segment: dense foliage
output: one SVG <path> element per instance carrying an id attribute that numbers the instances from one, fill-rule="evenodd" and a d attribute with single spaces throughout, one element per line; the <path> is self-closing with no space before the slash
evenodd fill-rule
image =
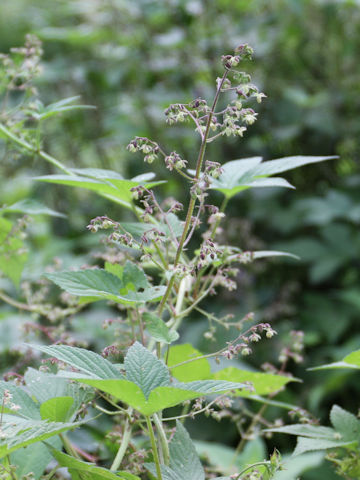
<path id="1" fill-rule="evenodd" d="M 358 391 L 357 374 L 358 358 L 346 356 L 359 347 L 357 324 L 360 285 L 358 264 L 359 234 L 358 116 L 360 13 L 357 1 L 179 1 L 62 1 L 50 8 L 45 0 L 2 3 L 0 94 L 1 201 L 0 289 L 0 371 L 9 382 L 0 384 L 3 400 L 2 417 L 8 415 L 5 405 L 20 406 L 30 430 L 15 426 L 16 449 L 29 439 L 56 438 L 49 444 L 38 443 L 10 454 L 11 463 L 18 464 L 18 479 L 32 471 L 38 479 L 52 457 L 70 470 L 74 478 L 112 478 L 107 469 L 117 454 L 117 444 L 134 418 L 128 413 L 96 419 L 66 436 L 63 432 L 81 421 L 85 404 L 92 401 L 92 392 L 64 379 L 50 390 L 48 375 L 37 372 L 40 355 L 22 342 L 42 345 L 39 349 L 91 376 L 95 375 L 45 345 L 60 343 L 101 352 L 114 363 L 130 361 L 134 336 L 123 321 L 125 309 L 138 341 L 148 334 L 163 347 L 173 343 L 166 364 L 172 366 L 197 355 L 218 353 L 220 365 L 192 361 L 190 369 L 171 374 L 180 382 L 213 381 L 252 382 L 262 405 L 244 393 L 232 405 L 195 401 L 189 413 L 203 411 L 208 415 L 185 421 L 208 474 L 229 475 L 268 457 L 276 446 L 285 458 L 286 472 L 278 472 L 276 478 L 358 478 L 357 425 Z M 204 158 L 210 181 L 192 194 L 199 197 L 211 186 L 211 203 L 220 206 L 223 193 L 230 201 L 225 218 L 213 218 L 209 234 L 217 230 L 216 244 L 206 244 L 206 222 L 193 230 L 189 247 L 195 254 L 197 272 L 205 268 L 201 255 L 224 259 L 223 245 L 233 247 L 225 254 L 243 263 L 238 271 L 221 273 L 222 290 L 189 313 L 186 322 L 169 323 L 167 330 L 149 306 L 145 334 L 136 315 L 139 302 L 157 300 L 167 291 L 150 257 L 141 259 L 147 278 L 125 261 L 119 242 L 150 256 L 141 239 L 147 230 L 134 224 L 130 189 L 147 182 L 134 215 L 169 212 L 165 224 L 145 241 L 172 256 L 171 245 L 181 240 L 182 225 L 176 218 L 185 218 L 174 201 L 163 204 L 170 196 L 187 206 L 186 178 L 199 150 L 199 135 L 193 135 L 180 109 L 167 111 L 168 127 L 162 113 L 171 104 L 182 102 L 190 112 L 204 118 L 204 127 L 214 93 L 214 81 L 221 73 L 220 56 L 246 41 L 255 46 L 255 62 L 243 58 L 241 68 L 253 76 L 255 104 L 237 106 L 244 126 L 256 120 L 253 108 L 262 91 L 268 96 L 256 109 L 260 118 L 246 133 L 237 129 L 233 121 L 218 118 L 210 127 L 225 129 L 221 138 L 209 145 Z M 286 176 L 298 189 L 296 193 L 279 188 L 253 188 L 264 174 L 256 169 L 258 155 L 268 159 L 295 155 L 340 156 L 338 160 L 299 169 Z M 104 388 L 135 411 L 136 435 L 121 468 L 144 476 L 143 463 L 151 461 L 150 446 L 138 413 L 148 418 L 154 411 Z M 249 348 L 236 342 L 244 323 L 279 335 Z M 291 437 L 260 431 L 260 426 L 298 436 L 297 453 L 312 451 L 286 461 Z M 290 383 L 274 401 L 273 396 L 283 385 L 276 380 L 285 369 L 305 383 Z M 290 258 L 263 260 L 268 250 L 290 252 L 301 257 L 300 263 Z M 147 396 L 165 384 L 144 385 L 126 368 L 126 374 Z M 89 386 L 95 382 L 127 381 L 107 364 L 110 376 L 88 379 Z M 225 163 L 238 158 L 252 159 L 243 172 L 254 170 L 252 177 L 235 177 L 245 163 Z M 69 454 L 75 444 L 82 461 L 61 454 L 59 432 Z M 176 435 L 194 453 L 186 430 L 178 423 Z M 21 462 L 32 447 L 33 457 L 44 456 L 41 466 Z M 112 301 L 91 304 L 78 302 L 73 294 Z M 25 376 L 28 396 L 10 381 Z M 305 369 L 344 359 L 342 363 L 319 371 Z M 327 447 L 339 474 L 322 460 Z M 131 157 L 131 150 L 141 151 L 153 165 L 144 167 L 141 156 Z M 80 279 L 58 272 L 82 268 Z M 160 363 L 149 366 L 163 380 Z M 207 99 L 210 105 L 190 104 L 195 98 Z M 46 361 L 42 370 L 56 372 L 56 366 Z M 180 400 L 206 394 L 200 388 Z M 165 163 L 156 149 L 157 144 L 166 149 Z M 290 186 L 274 177 L 272 186 Z M 294 426 L 283 426 L 291 422 L 287 410 L 297 419 Z M 227 100 L 219 98 L 219 109 L 227 109 Z M 49 280 L 61 286 L 67 293 L 60 293 Z M 105 402 L 97 401 L 98 408 L 109 410 Z M 95 462 L 98 466 L 83 466 L 83 460 Z M 129 300 L 138 306 L 133 310 L 125 306 Z M 166 418 L 182 414 L 174 408 Z M 243 76 L 238 83 L 246 84 L 250 79 Z M 85 420 L 97 414 L 91 408 Z M 268 465 L 277 466 L 276 455 Z M 35 424 L 48 419 L 54 424 Z M 130 277 L 133 287 L 125 291 Z M 168 181 L 156 186 L 158 178 Z M 235 448 L 239 456 L 233 465 Z M 245 378 L 236 374 L 247 370 Z"/>

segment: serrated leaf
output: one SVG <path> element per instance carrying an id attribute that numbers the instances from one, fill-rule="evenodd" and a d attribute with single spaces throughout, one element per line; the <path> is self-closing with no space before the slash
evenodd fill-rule
<path id="1" fill-rule="evenodd" d="M 53 210 L 49 208 L 37 201 L 32 199 L 25 199 L 17 202 L 9 206 L 4 207 L 0 210 L 3 212 L 10 212 L 27 214 L 32 215 L 46 215 L 65 218 L 67 216 L 59 212 Z"/>
<path id="2" fill-rule="evenodd" d="M 122 279 L 103 269 L 91 269 L 76 271 L 65 271 L 44 275 L 49 279 L 63 289 L 72 294 L 86 298 L 90 298 L 92 302 L 97 299 L 105 299 L 124 304 L 133 303 L 144 303 L 159 300 L 165 292 L 166 286 L 147 287 L 142 291 L 143 287 L 134 284 L 139 280 L 138 271 L 133 270 L 132 267 L 126 267 L 132 263 L 128 261 L 124 268 Z"/>
<path id="3" fill-rule="evenodd" d="M 140 477 L 134 475 L 127 472 L 122 472 L 120 471 L 116 473 L 104 468 L 96 466 L 95 464 L 82 461 L 55 449 L 51 448 L 51 452 L 53 456 L 58 462 L 62 466 L 68 468 L 70 473 L 77 472 L 81 472 L 81 479 L 98 480 L 104 479 L 109 480 L 140 480 Z"/>
<path id="4" fill-rule="evenodd" d="M 170 344 L 175 341 L 179 338 L 179 334 L 175 331 L 171 331 L 166 325 L 164 321 L 159 317 L 151 313 L 145 313 L 143 316 L 145 323 L 147 331 L 149 332 L 153 339 L 159 342 Z"/>
<path id="5" fill-rule="evenodd" d="M 344 440 L 353 441 L 360 441 L 360 421 L 356 416 L 336 405 L 334 405 L 331 410 L 330 415 L 330 419 L 333 426 L 337 432 L 339 432 Z"/>
<path id="6" fill-rule="evenodd" d="M 292 381 L 300 381 L 294 378 L 282 375 L 278 375 L 259 372 L 253 372 L 239 369 L 235 367 L 228 367 L 213 374 L 213 378 L 219 380 L 224 380 L 236 382 L 249 382 L 253 386 L 253 390 L 241 390 L 236 392 L 237 396 L 247 397 L 251 398 L 252 395 L 267 395 L 279 391 L 288 383 Z"/>
<path id="7" fill-rule="evenodd" d="M 77 427 L 83 422 L 71 423 L 60 423 L 31 420 L 27 420 L 14 416 L 7 416 L 3 415 L 2 432 L 5 436 L 0 441 L 0 458 L 1 458 L 21 448 L 46 439 L 63 432 Z"/>
<path id="8" fill-rule="evenodd" d="M 151 391 L 160 386 L 168 386 L 170 382 L 170 377 L 169 372 L 166 366 L 162 361 L 158 359 L 137 341 L 129 349 L 124 361 L 124 365 L 126 372 L 126 379 L 138 385 L 147 399 L 148 399 Z"/>
<path id="9" fill-rule="evenodd" d="M 207 379 L 211 377 L 211 369 L 209 361 L 204 358 L 182 365 L 178 367 L 172 368 L 175 365 L 185 361 L 194 359 L 203 355 L 200 351 L 194 348 L 189 342 L 185 344 L 177 345 L 170 347 L 168 357 L 168 361 L 167 363 L 171 370 L 172 375 L 180 381 L 187 381 Z"/>
<path id="10" fill-rule="evenodd" d="M 204 480 L 205 474 L 194 445 L 187 431 L 180 421 L 176 421 L 176 431 L 169 445 L 170 457 L 170 468 L 180 476 L 194 480 Z"/>
<path id="11" fill-rule="evenodd" d="M 39 407 L 25 391 L 19 386 L 17 386 L 9 382 L 0 381 L 0 405 L 2 405 L 2 401 L 4 394 L 5 390 L 9 391 L 12 396 L 11 403 L 21 406 L 17 413 L 19 415 L 24 418 L 29 419 L 40 420 L 40 416 Z M 8 411 L 5 406 L 4 412 L 11 413 L 9 409 Z"/>
<path id="12" fill-rule="evenodd" d="M 33 345 L 32 347 L 37 349 L 64 362 L 94 378 L 104 379 L 109 378 L 122 378 L 119 372 L 113 364 L 101 356 L 89 350 L 77 347 L 72 347 L 64 345 L 43 346 Z"/>
<path id="13" fill-rule="evenodd" d="M 124 366 L 126 370 L 127 377 L 122 376 L 115 366 L 98 355 L 92 352 L 74 347 L 62 346 L 36 347 L 42 351 L 63 361 L 83 372 L 74 372 L 60 371 L 61 375 L 89 385 L 113 396 L 134 408 L 145 415 L 150 415 L 156 412 L 178 404 L 184 401 L 206 395 L 214 394 L 237 389 L 244 388 L 244 384 L 240 383 L 214 380 L 203 380 L 186 383 L 170 382 L 170 377 L 168 369 L 165 364 L 146 349 L 140 343 L 136 343 L 129 349 L 125 359 Z"/>
<path id="14" fill-rule="evenodd" d="M 166 408 L 172 407 L 186 400 L 191 400 L 199 397 L 213 394 L 222 393 L 239 388 L 243 388 L 243 384 L 227 382 L 220 382 L 212 380 L 186 383 L 183 384 L 179 383 L 172 386 L 163 386 L 157 387 L 152 391 L 147 399 L 139 386 L 133 382 L 123 379 L 117 380 L 113 379 L 105 380 L 86 377 L 82 378 L 71 375 L 72 379 L 89 385 L 113 396 L 119 400 L 131 406 L 136 410 L 145 415 L 151 415 Z"/>
<path id="15" fill-rule="evenodd" d="M 69 421 L 71 417 L 72 408 L 74 401 L 73 397 L 65 396 L 63 397 L 58 397 L 52 398 L 48 400 L 41 404 L 40 409 L 41 418 L 44 420 L 49 420 L 53 422 L 64 422 Z"/>
<path id="16" fill-rule="evenodd" d="M 193 480 L 205 480 L 205 474 L 194 445 L 185 427 L 178 421 L 176 423 L 176 431 L 169 445 L 170 459 L 169 467 L 161 466 L 161 468 L 163 479 L 174 480 L 190 479 Z M 154 464 L 146 464 L 146 466 L 155 476 L 156 472 Z"/>

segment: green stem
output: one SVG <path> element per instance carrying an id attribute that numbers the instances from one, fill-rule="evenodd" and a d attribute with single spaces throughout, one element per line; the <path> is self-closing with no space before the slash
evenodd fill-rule
<path id="1" fill-rule="evenodd" d="M 64 447 L 67 453 L 77 459 L 78 459 L 82 460 L 80 456 L 73 447 L 68 439 L 65 434 L 59 434 L 60 437 L 62 441 Z"/>
<path id="2" fill-rule="evenodd" d="M 169 466 L 170 460 L 170 456 L 169 447 L 166 435 L 163 426 L 162 422 L 157 413 L 153 415 L 154 422 L 156 426 L 162 448 L 164 464 Z"/>
<path id="3" fill-rule="evenodd" d="M 129 417 L 127 417 L 126 420 L 124 428 L 122 440 L 118 451 L 110 468 L 110 471 L 114 472 L 118 470 L 128 447 L 131 436 L 131 433 L 132 427 L 130 424 Z"/>
<path id="4" fill-rule="evenodd" d="M 150 418 L 149 416 L 146 416 L 146 421 L 152 449 L 157 475 L 157 480 L 162 480 L 162 477 L 160 464 L 159 457 L 156 445 L 155 437 L 153 429 Z"/>
<path id="5" fill-rule="evenodd" d="M 13 134 L 10 130 L 0 123 L 0 130 L 6 137 L 25 149 L 34 154 L 38 154 L 42 158 L 52 164 L 66 173 L 70 175 L 73 173 L 59 161 L 50 155 L 43 151 L 35 148 L 29 143 Z"/>
<path id="6" fill-rule="evenodd" d="M 219 84 L 218 84 L 212 107 L 208 117 L 205 132 L 203 136 L 196 164 L 196 171 L 194 179 L 195 182 L 199 180 L 204 158 L 211 123 L 221 90 L 223 84 L 228 74 L 228 70 L 226 69 Z M 174 267 L 176 267 L 179 261 L 191 222 L 191 220 L 196 203 L 196 197 L 191 197 L 188 208 L 184 227 L 180 241 L 177 250 L 174 262 Z M 166 303 L 171 293 L 175 280 L 175 275 L 172 275 L 165 293 L 159 306 L 159 315 L 161 315 L 164 309 Z"/>
<path id="7" fill-rule="evenodd" d="M 263 465 L 264 466 L 268 469 L 269 461 L 260 461 L 262 462 L 257 462 L 245 468 L 237 475 L 236 480 L 240 480 L 241 475 L 242 475 L 247 471 L 256 467 L 259 466 Z"/>

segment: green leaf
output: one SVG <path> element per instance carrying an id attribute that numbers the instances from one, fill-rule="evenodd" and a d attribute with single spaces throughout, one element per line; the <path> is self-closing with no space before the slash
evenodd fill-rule
<path id="1" fill-rule="evenodd" d="M 212 179 L 210 188 L 220 191 L 229 199 L 244 190 L 249 188 L 264 187 L 281 187 L 294 188 L 291 184 L 284 179 L 279 177 L 271 178 L 265 178 L 272 175 L 286 171 L 309 164 L 319 162 L 338 157 L 310 157 L 298 156 L 296 157 L 289 157 L 261 163 L 261 157 L 256 157 L 228 162 L 223 165 L 223 172 L 218 179 Z"/>
<path id="2" fill-rule="evenodd" d="M 180 478 L 188 478 L 194 480 L 204 480 L 205 474 L 194 445 L 187 431 L 180 421 L 176 421 L 176 431 L 169 445 L 170 457 L 170 468 L 179 475 Z"/>
<path id="3" fill-rule="evenodd" d="M 69 409 L 67 421 L 71 419 L 83 405 L 91 401 L 94 395 L 93 389 L 77 383 L 71 382 L 67 379 L 30 368 L 25 373 L 24 379 L 25 377 L 26 386 L 30 394 L 34 396 L 41 404 L 56 397 L 71 397 L 73 401 L 72 407 Z"/>
<path id="4" fill-rule="evenodd" d="M 272 480 L 298 480 L 300 477 L 299 476 L 309 470 L 313 469 L 317 467 L 323 462 L 324 454 L 319 452 L 315 452 L 313 453 L 304 453 L 300 458 L 298 457 L 288 456 L 282 457 L 283 470 L 276 472 Z"/>
<path id="5" fill-rule="evenodd" d="M 205 480 L 205 473 L 198 456 L 194 445 L 188 433 L 183 425 L 178 420 L 176 423 L 176 431 L 169 445 L 170 457 L 170 463 L 169 467 L 161 465 L 163 480 L 181 480 L 185 479 L 198 480 Z M 156 475 L 156 471 L 155 464 L 145 464 L 145 465 L 153 475 Z"/>
<path id="6" fill-rule="evenodd" d="M 44 420 L 49 420 L 53 422 L 65 422 L 70 420 L 71 416 L 72 408 L 74 401 L 72 397 L 65 397 L 58 397 L 52 398 L 48 400 L 41 404 L 40 409 L 41 418 Z"/>
<path id="7" fill-rule="evenodd" d="M 298 437 L 297 445 L 292 455 L 299 455 L 311 451 L 320 451 L 340 447 L 344 447 L 349 446 L 354 442 L 349 442 L 333 439 L 335 440 L 312 438 Z"/>
<path id="8" fill-rule="evenodd" d="M 50 104 L 45 107 L 40 105 L 38 112 L 32 111 L 31 115 L 38 120 L 43 120 L 59 114 L 64 112 L 76 110 L 80 109 L 84 110 L 85 109 L 95 109 L 96 107 L 88 105 L 77 105 L 79 104 L 72 105 L 72 103 L 76 101 L 81 97 L 77 96 L 73 96 L 75 97 L 70 97 L 54 103 Z"/>
<path id="9" fill-rule="evenodd" d="M 78 169 L 74 170 L 77 174 L 71 175 L 52 175 L 37 177 L 36 180 L 44 182 L 77 187 L 93 191 L 107 198 L 115 201 L 128 208 L 132 209 L 132 194 L 131 189 L 136 186 L 143 185 L 147 188 L 151 188 L 160 184 L 164 183 L 164 181 L 160 181 L 147 183 L 141 180 L 134 179 L 130 180 L 123 179 L 118 173 L 101 169 Z"/>
<path id="10" fill-rule="evenodd" d="M 176 405 L 186 400 L 197 398 L 201 396 L 215 394 L 245 387 L 243 383 L 211 380 L 202 380 L 185 383 L 171 382 L 168 369 L 165 364 L 137 342 L 129 349 L 125 359 L 124 366 L 126 370 L 127 378 L 121 375 L 114 365 L 95 353 L 75 347 L 63 346 L 41 346 L 36 348 L 67 363 L 81 371 L 77 372 L 60 371 L 60 375 L 89 385 L 113 396 L 134 408 L 145 415 L 150 415 L 156 412 Z"/>
<path id="11" fill-rule="evenodd" d="M 164 321 L 159 317 L 151 313 L 145 313 L 142 318 L 145 320 L 146 328 L 154 340 L 168 344 L 170 344 L 175 341 L 179 338 L 179 334 L 175 331 L 171 331 L 166 325 Z"/>
<path id="12" fill-rule="evenodd" d="M 0 212 L 10 212 L 26 214 L 33 215 L 46 215 L 65 218 L 67 216 L 59 212 L 53 210 L 49 208 L 37 201 L 32 199 L 25 199 L 17 202 L 9 206 L 3 207 Z"/>
<path id="13" fill-rule="evenodd" d="M 148 287 L 144 288 L 143 273 L 140 274 L 141 270 L 137 268 L 133 268 L 131 262 L 127 262 L 124 268 L 122 279 L 103 269 L 92 269 L 76 271 L 66 271 L 44 275 L 49 279 L 63 289 L 70 293 L 81 297 L 90 298 L 92 301 L 98 299 L 105 299 L 124 304 L 133 303 L 142 303 L 159 300 L 165 292 L 166 286 Z"/>
<path id="14" fill-rule="evenodd" d="M 179 383 L 173 386 L 164 386 L 158 387 L 151 391 L 150 395 L 147 399 L 139 386 L 131 381 L 125 380 L 101 380 L 88 378 L 84 378 L 71 376 L 73 379 L 94 387 L 113 396 L 119 400 L 131 406 L 144 415 L 150 415 L 164 409 L 172 407 L 186 400 L 191 400 L 203 396 L 220 393 L 241 388 L 243 388 L 243 384 L 227 382 L 221 382 L 209 380 L 181 384 Z"/>
<path id="15" fill-rule="evenodd" d="M 351 353 L 344 357 L 342 361 L 311 368 L 309 370 L 313 371 L 314 370 L 337 369 L 343 368 L 356 369 L 360 369 L 360 350 L 358 350 Z"/>
<path id="16" fill-rule="evenodd" d="M 113 364 L 101 356 L 91 351 L 85 349 L 63 345 L 44 346 L 32 345 L 32 347 L 37 349 L 66 363 L 93 378 L 105 379 L 108 378 L 122 378 L 119 372 Z"/>
<path id="17" fill-rule="evenodd" d="M 16 465 L 16 472 L 17 478 L 21 478 L 31 472 L 34 474 L 35 480 L 39 479 L 53 458 L 50 452 L 44 443 L 38 442 L 23 448 L 18 449 L 10 455 L 10 460 L 11 464 Z M 51 444 L 54 448 L 61 449 L 62 445 L 60 440 L 57 436 L 47 440 L 47 443 Z"/>
<path id="18" fill-rule="evenodd" d="M 234 474 L 240 470 L 246 465 L 250 465 L 263 460 L 267 455 L 264 441 L 260 437 L 246 442 L 245 446 L 241 453 L 236 452 L 236 449 L 219 443 L 200 441 L 194 441 L 198 453 L 205 461 L 221 473 L 229 475 Z"/>
<path id="19" fill-rule="evenodd" d="M 254 391 L 242 390 L 236 392 L 236 396 L 249 397 L 253 395 L 267 395 L 279 391 L 288 383 L 292 381 L 300 381 L 292 377 L 259 372 L 253 372 L 239 369 L 235 367 L 228 367 L 213 374 L 213 378 L 219 380 L 225 380 L 235 382 L 249 382 L 253 387 Z"/>
<path id="20" fill-rule="evenodd" d="M 191 344 L 187 343 L 185 344 L 177 345 L 170 347 L 167 363 L 171 370 L 172 375 L 180 381 L 188 381 L 206 379 L 210 378 L 211 374 L 211 370 L 210 365 L 207 359 L 199 359 L 178 367 L 172 368 L 171 367 L 179 363 L 199 357 L 203 355 L 200 351 L 195 349 Z"/>
<path id="21" fill-rule="evenodd" d="M 247 172 L 252 176 L 268 176 L 287 171 L 292 170 L 296 168 L 310 164 L 322 162 L 324 161 L 339 158 L 336 156 L 293 156 L 289 157 L 284 157 L 280 159 L 273 160 L 261 163 L 260 163 Z"/>
<path id="22" fill-rule="evenodd" d="M 341 434 L 344 440 L 353 441 L 360 441 L 360 420 L 356 416 L 336 405 L 334 405 L 331 410 L 330 415 L 330 419 L 333 426 L 337 432 Z"/>
<path id="23" fill-rule="evenodd" d="M 72 429 L 76 428 L 83 422 L 71 423 L 62 423 L 31 420 L 26 420 L 16 416 L 8 415 L 3 415 L 2 430 L 4 437 L 0 441 L 0 458 L 1 458 L 21 448 L 46 439 L 63 432 Z"/>
<path id="24" fill-rule="evenodd" d="M 133 236 L 137 241 L 141 241 L 142 236 L 146 233 L 149 232 L 155 228 L 160 231 L 168 238 L 172 236 L 173 233 L 176 238 L 181 236 L 183 229 L 183 223 L 175 214 L 171 213 L 167 215 L 167 223 L 148 224 L 137 222 L 121 222 L 121 227 L 127 232 Z"/>
<path id="25" fill-rule="evenodd" d="M 267 258 L 268 257 L 285 256 L 290 257 L 298 260 L 301 258 L 300 257 L 291 253 L 279 251 L 254 251 L 250 253 L 253 259 Z"/>
<path id="26" fill-rule="evenodd" d="M 40 420 L 40 414 L 38 405 L 34 402 L 30 396 L 19 386 L 17 386 L 9 382 L 0 381 L 0 405 L 2 405 L 2 401 L 4 394 L 5 390 L 9 391 L 12 396 L 11 404 L 12 403 L 21 407 L 17 412 L 17 415 L 27 419 L 31 419 Z M 4 412 L 13 413 L 5 408 Z"/>
<path id="27" fill-rule="evenodd" d="M 336 432 L 333 428 L 313 425 L 303 424 L 294 424 L 280 427 L 276 427 L 265 430 L 270 432 L 284 433 L 298 436 L 302 436 L 310 438 L 332 440 L 336 439 Z"/>
<path id="28" fill-rule="evenodd" d="M 106 479 L 109 480 L 140 480 L 140 477 L 131 474 L 127 472 L 122 472 L 120 471 L 116 473 L 104 468 L 96 466 L 95 464 L 82 461 L 55 449 L 51 448 L 51 452 L 53 456 L 58 462 L 62 466 L 68 468 L 70 474 L 77 472 L 81 473 L 81 479 L 98 480 Z"/>
<path id="29" fill-rule="evenodd" d="M 18 286 L 20 282 L 22 272 L 28 257 L 23 241 L 19 237 L 12 234 L 13 227 L 13 223 L 6 219 L 0 217 L 0 270 L 6 277 L 10 278 L 15 285 Z"/>
<path id="30" fill-rule="evenodd" d="M 125 358 L 124 364 L 126 371 L 126 376 L 128 380 L 139 386 L 147 400 L 151 392 L 151 391 L 158 387 L 164 386 L 168 386 L 170 382 L 170 377 L 169 372 L 166 366 L 162 361 L 158 359 L 150 352 L 138 342 L 135 342 L 129 349 Z"/>

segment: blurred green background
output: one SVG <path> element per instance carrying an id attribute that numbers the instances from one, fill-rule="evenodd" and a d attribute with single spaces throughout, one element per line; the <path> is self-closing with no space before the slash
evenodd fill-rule
<path id="1" fill-rule="evenodd" d="M 97 106 L 96 110 L 77 111 L 49 120 L 44 127 L 45 149 L 69 166 L 110 168 L 130 177 L 148 168 L 124 149 L 134 135 L 143 135 L 180 152 L 189 162 L 196 157 L 197 139 L 187 126 L 166 127 L 163 111 L 171 103 L 188 101 L 196 97 L 211 98 L 215 79 L 220 71 L 219 56 L 229 53 L 240 43 L 249 43 L 255 50 L 254 61 L 245 65 L 255 84 L 269 97 L 258 107 L 259 119 L 242 140 L 223 139 L 209 148 L 208 159 L 221 162 L 257 155 L 270 159 L 293 155 L 339 155 L 339 160 L 297 170 L 288 178 L 299 190 L 286 192 L 273 189 L 242 194 L 230 206 L 226 235 L 229 242 L 244 249 L 281 249 L 300 255 L 301 261 L 264 262 L 242 272 L 237 291 L 217 298 L 212 306 L 215 311 L 240 315 L 255 310 L 258 320 L 270 321 L 280 335 L 270 344 L 260 345 L 248 362 L 257 368 L 265 361 L 275 361 L 288 332 L 293 329 L 305 330 L 305 363 L 293 366 L 293 373 L 305 381 L 288 392 L 285 400 L 298 402 L 326 423 L 329 409 L 334 402 L 356 413 L 359 406 L 360 383 L 357 374 L 342 371 L 327 373 L 307 372 L 308 367 L 338 360 L 360 346 L 360 279 L 360 172 L 359 168 L 360 106 L 360 2 L 355 0 L 166 0 L 162 1 L 142 0 L 2 0 L 0 8 L 0 52 L 7 53 L 11 47 L 23 45 L 26 33 L 35 33 L 44 43 L 43 72 L 36 82 L 42 102 L 48 104 L 66 97 L 81 95 L 81 103 Z M 105 213 L 118 219 L 129 215 L 89 193 L 58 187 L 40 186 L 29 179 L 39 174 L 59 173 L 40 159 L 15 155 L 0 142 L 1 176 L 0 203 L 9 204 L 26 197 L 38 198 L 48 206 L 69 215 L 67 220 L 39 217 L 31 223 L 28 242 L 32 251 L 24 278 L 37 278 L 55 255 L 68 264 L 77 265 L 89 260 L 91 247 L 98 244 L 84 229 L 91 218 Z M 0 348 L 8 366 L 12 364 L 8 350 L 20 341 L 16 331 L 23 320 L 8 307 L 3 307 L 0 313 Z M 93 311 L 92 332 L 80 317 L 71 328 L 100 350 L 108 340 L 98 336 L 99 325 Z M 162 165 L 151 165 L 151 169 L 169 180 L 160 193 L 184 200 L 182 182 L 172 178 Z M 204 350 L 214 350 L 214 344 L 206 344 L 202 334 L 207 329 L 200 319 L 192 318 L 183 339 L 199 338 L 196 346 Z M 207 440 L 222 437 L 225 443 L 231 443 L 232 437 L 217 426 Z M 225 337 L 219 332 L 217 342 L 222 345 Z M 332 478 L 313 474 L 305 478 Z M 200 425 L 194 435 L 202 436 Z"/>

